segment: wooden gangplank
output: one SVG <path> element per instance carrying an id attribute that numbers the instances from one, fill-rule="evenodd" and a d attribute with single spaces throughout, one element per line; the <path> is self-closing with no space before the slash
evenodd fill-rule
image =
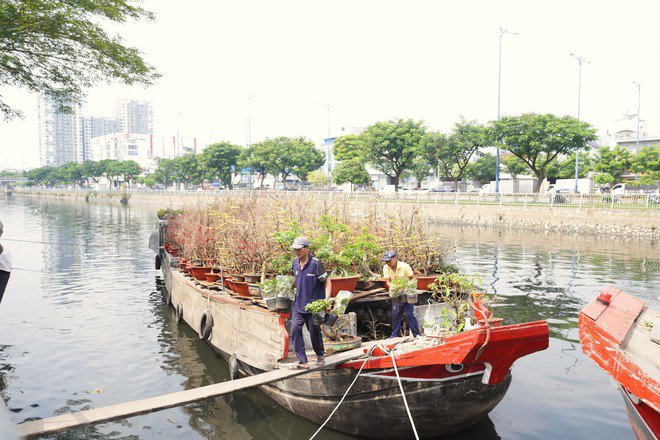
<path id="1" fill-rule="evenodd" d="M 323 368 L 329 368 L 360 357 L 364 356 L 365 348 L 358 348 L 327 357 L 325 367 L 317 367 L 311 362 L 309 370 L 299 370 L 277 369 L 256 375 L 220 383 L 119 404 L 22 423 L 16 427 L 20 435 L 26 438 L 32 438 L 54 433 L 82 426 L 135 416 L 216 397 L 233 392 L 280 381 L 305 374 Z"/>

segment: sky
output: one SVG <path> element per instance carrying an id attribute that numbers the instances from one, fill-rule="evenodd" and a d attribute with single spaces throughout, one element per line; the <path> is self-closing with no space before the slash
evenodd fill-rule
<path id="1" fill-rule="evenodd" d="M 149 89 L 111 84 L 89 90 L 83 113 L 91 115 L 112 115 L 117 97 L 152 100 L 156 136 L 174 136 L 178 127 L 182 136 L 197 137 L 199 145 L 225 140 L 244 145 L 247 141 L 247 119 L 250 112 L 252 142 L 275 136 L 304 136 L 320 144 L 328 132 L 328 103 L 330 107 L 330 135 L 341 135 L 341 128 L 363 127 L 380 120 L 407 118 L 425 121 L 430 130 L 448 131 L 461 116 L 484 123 L 497 118 L 498 60 L 500 26 L 518 34 L 505 34 L 502 40 L 501 115 L 514 115 L 529 112 L 576 115 L 578 102 L 578 62 L 570 53 L 584 57 L 581 94 L 581 119 L 593 124 L 602 134 L 617 128 L 616 121 L 626 114 L 637 114 L 637 81 L 641 84 L 641 116 L 649 132 L 660 132 L 660 34 L 657 30 L 660 1 L 469 1 L 407 0 L 261 1 L 189 0 L 185 2 L 146 0 L 142 4 L 156 14 L 156 22 L 126 23 L 112 28 L 130 45 L 138 48 L 163 77 Z M 37 95 L 4 86 L 0 93 L 25 113 L 25 119 L 0 123 L 0 168 L 30 168 L 38 166 Z"/>

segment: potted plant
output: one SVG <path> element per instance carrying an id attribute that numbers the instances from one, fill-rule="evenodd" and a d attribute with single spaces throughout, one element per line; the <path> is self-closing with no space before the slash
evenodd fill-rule
<path id="1" fill-rule="evenodd" d="M 488 297 L 485 292 L 479 292 L 478 284 L 480 284 L 480 279 L 478 275 L 467 275 L 456 273 L 443 273 L 438 276 L 435 282 L 429 285 L 429 290 L 433 292 L 433 297 L 437 300 L 446 303 L 448 307 L 443 308 L 440 317 L 442 328 L 451 333 L 456 333 L 462 331 L 470 318 L 469 314 L 471 307 L 468 301 L 471 295 L 479 295 L 478 301 L 481 305 L 484 302 L 492 303 L 492 298 Z"/>
<path id="2" fill-rule="evenodd" d="M 276 300 L 277 292 L 277 279 L 269 279 L 259 284 L 262 296 L 265 301 L 267 306 L 269 310 L 273 311 L 277 311 L 277 298 Z"/>
<path id="3" fill-rule="evenodd" d="M 296 293 L 294 287 L 293 289 L 294 277 L 291 275 L 277 275 L 275 281 L 276 279 L 277 301 L 277 308 L 280 310 L 290 310 L 293 304 L 295 297 Z"/>
<path id="4" fill-rule="evenodd" d="M 313 314 L 312 316 L 314 324 L 319 325 L 324 324 L 326 316 L 326 309 L 330 308 L 330 304 L 327 300 L 321 299 L 310 303 L 305 306 L 305 311 L 309 312 Z"/>
<path id="5" fill-rule="evenodd" d="M 399 302 L 412 304 L 416 304 L 418 298 L 417 295 L 417 280 L 401 277 L 393 280 L 390 284 L 389 293 L 392 298 Z"/>

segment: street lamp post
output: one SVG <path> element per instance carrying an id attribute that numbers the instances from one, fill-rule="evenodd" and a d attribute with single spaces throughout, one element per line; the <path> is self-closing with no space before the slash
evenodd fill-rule
<path id="1" fill-rule="evenodd" d="M 582 63 L 588 63 L 590 62 L 580 56 L 570 53 L 570 55 L 576 58 L 578 62 L 579 67 L 578 84 L 578 97 L 577 118 L 580 122 L 581 98 L 581 77 Z M 575 192 L 578 193 L 579 191 L 578 185 L 579 171 L 579 150 L 576 150 L 575 165 Z"/>
<path id="2" fill-rule="evenodd" d="M 500 27 L 499 44 L 499 50 L 498 73 L 498 96 L 497 115 L 497 119 L 500 120 L 501 100 L 501 78 L 502 56 L 502 38 L 504 34 L 518 35 L 517 33 L 511 32 L 504 28 Z M 500 150 L 498 146 L 496 154 L 496 183 L 495 192 L 499 194 L 499 179 L 500 157 Z"/>
<path id="3" fill-rule="evenodd" d="M 639 141 L 640 125 L 640 121 L 641 89 L 641 83 L 636 82 L 632 82 L 637 86 L 638 90 L 638 102 L 637 121 L 636 142 L 636 153 L 640 152 L 639 151 Z"/>

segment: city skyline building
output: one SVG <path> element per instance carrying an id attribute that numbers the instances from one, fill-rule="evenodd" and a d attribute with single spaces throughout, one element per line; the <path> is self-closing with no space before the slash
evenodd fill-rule
<path id="1" fill-rule="evenodd" d="M 127 133 L 142 134 L 153 134 L 153 110 L 151 101 L 130 99 L 119 99 L 117 103 L 117 116 L 120 122 L 120 131 Z"/>
<path id="2" fill-rule="evenodd" d="M 40 166 L 61 166 L 68 162 L 83 162 L 85 158 L 85 149 L 83 143 L 82 117 L 79 105 L 72 100 L 58 102 L 42 93 L 40 93 L 38 102 L 39 150 Z M 69 106 L 69 111 L 63 112 L 63 106 Z"/>

